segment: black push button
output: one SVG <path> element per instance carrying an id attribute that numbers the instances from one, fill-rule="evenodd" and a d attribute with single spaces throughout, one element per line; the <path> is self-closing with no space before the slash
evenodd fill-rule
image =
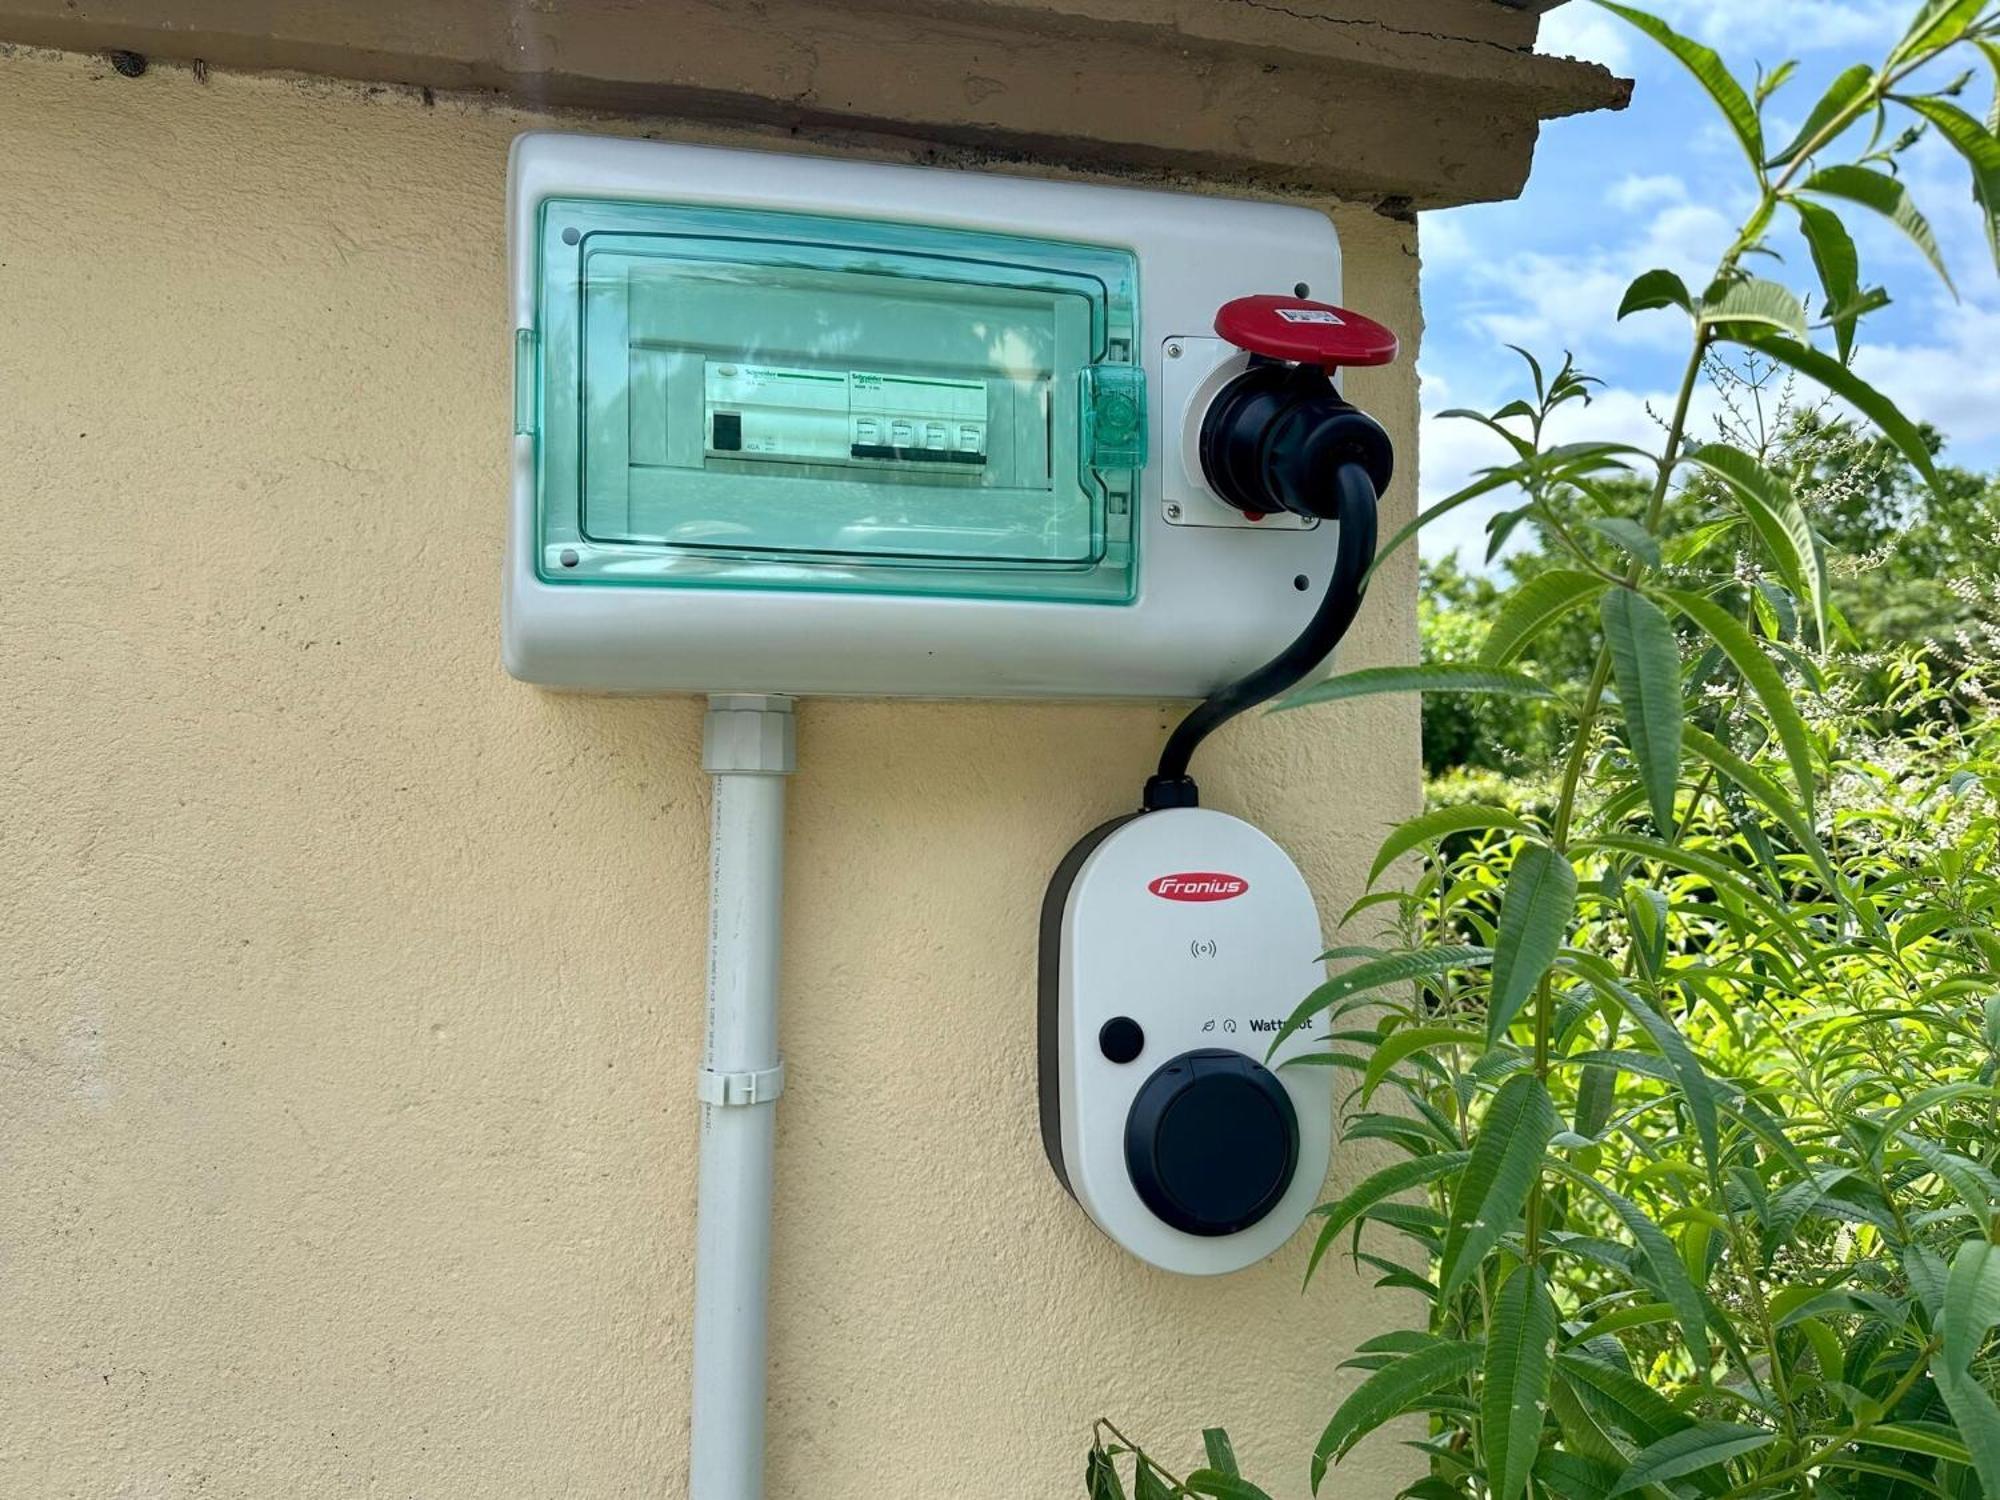
<path id="1" fill-rule="evenodd" d="M 1128 1115 L 1125 1150 L 1128 1172 L 1142 1200 L 1164 1223 L 1191 1234 L 1214 1238 L 1243 1231 L 1265 1218 L 1284 1196 L 1296 1171 L 1299 1143 L 1297 1116 L 1288 1092 L 1273 1073 L 1242 1053 L 1216 1049 L 1185 1053 L 1164 1064 L 1141 1086 Z"/>
<path id="2" fill-rule="evenodd" d="M 1128 1017 L 1119 1016 L 1107 1021 L 1099 1031 L 1099 1044 L 1103 1055 L 1111 1062 L 1122 1065 L 1134 1061 L 1143 1050 L 1145 1041 L 1144 1031 L 1138 1022 Z"/>

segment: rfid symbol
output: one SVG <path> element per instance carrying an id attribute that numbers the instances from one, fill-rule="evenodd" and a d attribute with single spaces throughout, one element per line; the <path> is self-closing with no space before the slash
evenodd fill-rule
<path id="1" fill-rule="evenodd" d="M 1206 942 L 1196 939 L 1191 941 L 1189 946 L 1191 955 L 1196 958 L 1213 958 L 1217 956 L 1218 946 L 1215 940 L 1211 939 Z"/>

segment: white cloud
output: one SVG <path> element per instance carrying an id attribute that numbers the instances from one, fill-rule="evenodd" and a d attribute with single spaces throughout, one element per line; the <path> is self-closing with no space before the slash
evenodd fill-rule
<path id="1" fill-rule="evenodd" d="M 1945 305 L 1935 324 L 1935 342 L 1861 345 L 1855 368 L 1914 420 L 1931 422 L 1960 448 L 1984 447 L 2000 439 L 2000 364 L 1992 355 L 2000 345 L 2000 308 Z"/>
<path id="2" fill-rule="evenodd" d="M 1910 0 L 1714 0 L 1655 0 L 1646 6 L 1679 31 L 1731 51 L 1774 47 L 1806 52 L 1892 41 L 1911 16 Z M 1638 32 L 1583 0 L 1572 0 L 1549 15 L 1543 24 L 1537 50 L 1549 55 L 1574 56 L 1603 63 L 1616 71 L 1630 71 L 1634 60 L 1634 45 L 1651 46 Z"/>
<path id="3" fill-rule="evenodd" d="M 1743 49 L 1775 45 L 1801 52 L 1892 40 L 1913 14 L 1909 0 L 1732 0 L 1657 0 L 1648 7 L 1679 30 L 1715 45 Z"/>
<path id="4" fill-rule="evenodd" d="M 1633 174 L 1622 179 L 1607 192 L 1606 199 L 1611 206 L 1625 213 L 1637 213 L 1656 205 L 1685 203 L 1689 191 L 1681 178 L 1668 174 L 1647 175 Z"/>
<path id="5" fill-rule="evenodd" d="M 1424 214 L 1421 218 L 1421 253 L 1424 270 L 1431 272 L 1447 267 L 1460 267 L 1477 259 L 1476 250 L 1462 218 L 1441 212 Z"/>
<path id="6" fill-rule="evenodd" d="M 1735 228 L 1719 210 L 1686 201 L 1686 187 L 1676 178 L 1626 179 L 1613 193 L 1667 204 L 1649 219 L 1635 219 L 1636 232 L 1616 244 L 1587 244 L 1571 252 L 1528 250 L 1464 257 L 1453 265 L 1468 285 L 1467 320 L 1501 342 L 1519 344 L 1549 358 L 1572 352 L 1587 364 L 1609 348 L 1663 348 L 1684 342 L 1684 330 L 1669 318 L 1645 315 L 1620 323 L 1615 316 L 1628 286 L 1642 272 L 1661 267 L 1679 271 L 1693 283 L 1711 269 L 1732 238 Z M 1428 224 L 1448 224 L 1449 218 L 1433 218 Z"/>
<path id="7" fill-rule="evenodd" d="M 1548 55 L 1574 57 L 1599 62 L 1617 71 L 1629 70 L 1632 58 L 1630 43 L 1635 34 L 1621 22 L 1582 0 L 1573 0 L 1545 18 L 1540 29 L 1537 50 Z"/>

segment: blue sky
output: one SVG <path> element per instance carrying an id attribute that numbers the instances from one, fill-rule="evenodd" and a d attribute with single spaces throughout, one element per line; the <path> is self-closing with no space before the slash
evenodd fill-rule
<path id="1" fill-rule="evenodd" d="M 1423 495 L 1429 504 L 1499 457 L 1498 443 L 1469 422 L 1436 420 L 1450 407 L 1492 408 L 1522 393 L 1523 367 L 1504 345 L 1519 344 L 1555 364 L 1567 349 L 1608 387 L 1563 437 L 1600 436 L 1650 444 L 1658 432 L 1646 409 L 1663 407 L 1686 359 L 1686 325 L 1676 314 L 1656 313 L 1615 324 L 1615 310 L 1632 277 L 1657 265 L 1673 268 L 1698 287 L 1748 207 L 1748 165 L 1700 88 L 1669 55 L 1588 0 L 1571 0 L 1545 19 L 1540 51 L 1603 61 L 1638 84 L 1630 110 L 1555 122 L 1545 128 L 1528 188 L 1518 201 L 1423 215 L 1425 305 Z M 1886 283 L 1896 303 L 1864 322 L 1857 368 L 1916 418 L 1932 422 L 1950 437 L 1947 459 L 1972 468 L 2000 468 L 2000 287 L 1963 169 L 1946 147 L 1927 141 L 1907 158 L 1906 179 L 1934 225 L 1963 300 L 1954 302 L 1900 231 L 1857 208 L 1845 214 L 1862 250 L 1864 284 Z M 1720 51 L 1747 84 L 1758 64 L 1798 58 L 1800 72 L 1772 102 L 1770 118 L 1789 135 L 1836 73 L 1856 61 L 1879 61 L 1916 8 L 1916 0 L 1654 0 L 1649 9 Z M 1485 520 L 1504 502 L 1470 504 L 1424 534 L 1426 556 L 1460 550 L 1470 564 L 1483 557 Z M 1803 290 L 1817 284 L 1801 245 L 1770 273 Z M 1983 67 L 1964 103 L 1983 118 L 1994 83 Z"/>

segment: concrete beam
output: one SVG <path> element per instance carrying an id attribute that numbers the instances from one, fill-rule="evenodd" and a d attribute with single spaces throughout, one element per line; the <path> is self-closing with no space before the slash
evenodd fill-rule
<path id="1" fill-rule="evenodd" d="M 1630 86 L 1594 65 L 1533 55 L 1536 15 L 1496 0 L 772 0 L 734 5 L 682 0 L 308 0 L 277 6 L 244 6 L 240 0 L 0 0 L 0 41 L 86 52 L 116 50 L 222 68 L 289 72 L 497 94 L 527 105 L 757 125 L 803 134 L 920 142 L 954 158 L 1027 159 L 1084 170 L 1198 179 L 1374 202 L 1392 211 L 1512 197 L 1524 183 L 1541 119 L 1624 104 Z"/>

